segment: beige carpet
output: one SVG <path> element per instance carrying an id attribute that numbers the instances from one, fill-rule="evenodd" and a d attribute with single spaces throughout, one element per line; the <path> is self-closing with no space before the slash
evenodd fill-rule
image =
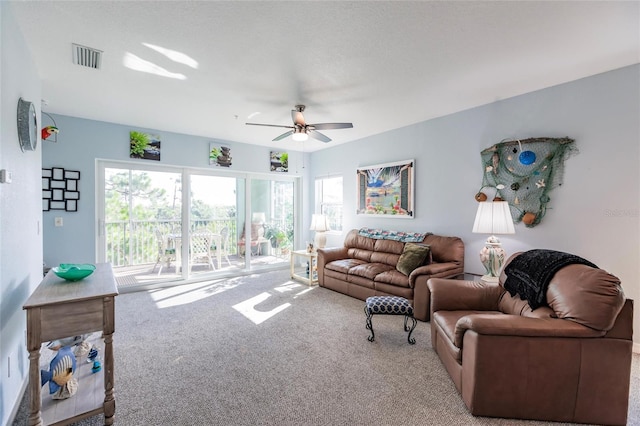
<path id="1" fill-rule="evenodd" d="M 287 270 L 262 274 L 159 290 L 122 294 L 116 298 L 115 371 L 116 425 L 468 425 L 560 425 L 555 423 L 474 417 L 470 415 L 430 344 L 429 323 L 419 322 L 414 333 L 417 343 L 409 346 L 402 328 L 402 317 L 374 316 L 375 342 L 368 342 L 363 309 L 364 302 L 318 287 L 307 287 L 289 280 Z M 629 424 L 640 424 L 640 355 L 633 358 L 632 392 Z M 26 425 L 26 404 L 24 400 L 14 425 Z M 84 426 L 102 424 L 102 416 L 97 416 L 77 423 Z"/>

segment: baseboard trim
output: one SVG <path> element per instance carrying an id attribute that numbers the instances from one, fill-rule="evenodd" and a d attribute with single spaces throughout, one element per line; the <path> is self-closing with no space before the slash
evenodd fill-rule
<path id="1" fill-rule="evenodd" d="M 640 343 L 634 343 L 633 345 L 633 349 L 632 349 L 634 353 L 640 354 Z"/>
<path id="2" fill-rule="evenodd" d="M 28 381 L 28 375 L 24 380 L 22 384 L 21 389 L 19 393 L 19 396 L 10 413 L 8 418 L 8 422 L 7 425 L 10 425 L 14 423 L 16 417 L 21 404 L 22 400 L 27 389 Z"/>

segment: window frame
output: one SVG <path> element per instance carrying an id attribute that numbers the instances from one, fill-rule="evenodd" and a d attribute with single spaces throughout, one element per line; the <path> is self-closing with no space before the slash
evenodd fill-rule
<path id="1" fill-rule="evenodd" d="M 337 219 L 333 221 L 330 215 L 329 220 L 332 225 L 332 230 L 327 232 L 330 234 L 342 234 L 344 227 L 344 177 L 341 173 L 335 175 L 328 175 L 315 178 L 314 186 L 315 190 L 315 196 L 314 213 L 320 214 L 324 214 L 325 208 L 326 206 L 339 207 L 340 211 L 340 219 L 339 221 L 340 229 L 334 229 L 333 223 L 338 223 Z M 341 179 L 341 189 L 342 195 L 339 203 L 326 202 L 324 199 L 324 192 L 325 182 L 329 180 L 333 180 L 336 179 Z"/>

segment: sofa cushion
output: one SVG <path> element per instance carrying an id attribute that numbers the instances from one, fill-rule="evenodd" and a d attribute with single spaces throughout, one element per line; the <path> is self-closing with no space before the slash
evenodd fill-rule
<path id="1" fill-rule="evenodd" d="M 618 278 L 604 270 L 580 264 L 573 264 L 564 267 L 556 272 L 549 284 L 546 295 L 548 304 L 559 318 L 571 320 L 596 330 L 607 331 L 612 328 L 618 315 L 624 304 L 625 298 Z"/>
<path id="2" fill-rule="evenodd" d="M 350 269 L 356 266 L 367 263 L 366 262 L 358 259 L 354 259 L 348 258 L 350 259 L 344 259 L 332 261 L 325 265 L 325 269 L 340 272 L 346 274 L 348 273 Z"/>
<path id="3" fill-rule="evenodd" d="M 359 265 L 355 266 L 349 269 L 349 275 L 360 276 L 372 280 L 379 274 L 393 269 L 393 267 L 382 263 L 366 263 Z"/>
<path id="4" fill-rule="evenodd" d="M 431 246 L 431 251 L 434 262 L 457 262 L 461 264 L 464 262 L 464 243 L 460 237 L 454 237 L 442 236 L 430 234 L 421 242 Z"/>
<path id="5" fill-rule="evenodd" d="M 409 279 L 407 276 L 395 269 L 391 269 L 375 276 L 374 280 L 376 283 L 380 283 L 391 284 L 396 286 L 409 288 Z"/>
<path id="6" fill-rule="evenodd" d="M 391 266 L 395 268 L 399 258 L 400 258 L 400 254 L 396 254 L 385 252 L 373 252 L 370 261 L 374 263 L 383 263 Z"/>
<path id="7" fill-rule="evenodd" d="M 499 311 L 506 314 L 515 315 L 519 315 L 524 317 L 539 318 L 556 318 L 555 314 L 551 308 L 544 306 L 540 307 L 533 311 L 526 300 L 522 300 L 518 295 L 512 296 L 505 290 L 500 297 L 498 304 Z"/>
<path id="8" fill-rule="evenodd" d="M 354 259 L 358 259 L 363 261 L 367 263 L 371 261 L 371 257 L 374 252 L 371 250 L 364 249 L 358 248 L 349 248 L 347 252 L 349 257 Z"/>
<path id="9" fill-rule="evenodd" d="M 430 252 L 430 246 L 423 244 L 406 243 L 403 251 L 396 265 L 396 269 L 406 275 L 409 276 L 413 270 L 424 264 Z"/>

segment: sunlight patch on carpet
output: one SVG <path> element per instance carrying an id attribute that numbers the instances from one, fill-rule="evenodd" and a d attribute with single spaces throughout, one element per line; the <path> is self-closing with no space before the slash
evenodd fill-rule
<path id="1" fill-rule="evenodd" d="M 186 284 L 155 290 L 149 292 L 157 307 L 160 309 L 192 303 L 215 295 L 238 286 L 241 282 L 232 280 L 216 282 L 209 281 L 190 284 Z"/>
<path id="2" fill-rule="evenodd" d="M 255 306 L 267 300 L 271 296 L 268 292 L 264 292 L 243 302 L 234 305 L 233 308 L 239 312 L 257 325 L 258 325 L 282 311 L 290 306 L 290 303 L 284 303 L 269 311 L 259 311 L 255 309 Z"/>

